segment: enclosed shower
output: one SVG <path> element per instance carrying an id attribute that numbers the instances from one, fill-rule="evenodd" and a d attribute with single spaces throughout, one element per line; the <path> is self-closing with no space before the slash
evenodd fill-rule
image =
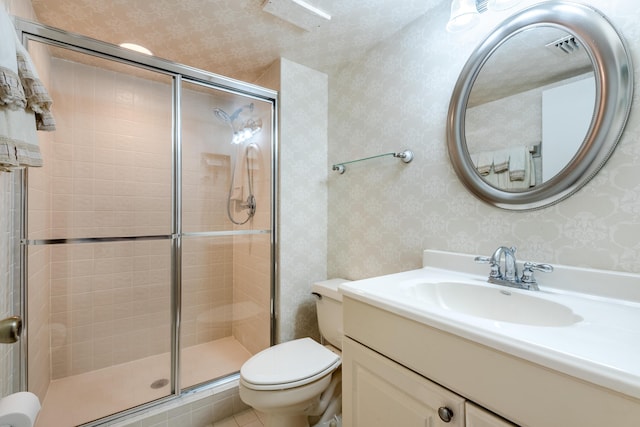
<path id="1" fill-rule="evenodd" d="M 45 166 L 22 174 L 23 203 L 21 288 L 28 337 L 23 342 L 22 382 L 44 402 L 38 427 L 93 425 L 176 397 L 185 392 L 214 384 L 236 373 L 246 358 L 272 344 L 275 232 L 275 92 L 46 27 L 18 20 L 17 25 L 54 102 L 57 131 L 40 136 Z"/>

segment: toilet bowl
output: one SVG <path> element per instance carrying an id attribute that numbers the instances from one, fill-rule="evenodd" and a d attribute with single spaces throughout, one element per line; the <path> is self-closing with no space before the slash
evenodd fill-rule
<path id="1" fill-rule="evenodd" d="M 309 427 L 311 419 L 313 424 L 319 424 L 336 415 L 341 409 L 341 363 L 342 325 L 341 296 L 338 291 L 338 285 L 346 281 L 342 279 L 334 279 L 313 284 L 313 292 L 317 299 L 317 311 L 321 334 L 331 345 L 322 345 L 310 338 L 303 338 L 279 344 L 264 350 L 251 357 L 241 368 L 239 389 L 240 397 L 245 403 L 266 414 L 266 427 Z"/>

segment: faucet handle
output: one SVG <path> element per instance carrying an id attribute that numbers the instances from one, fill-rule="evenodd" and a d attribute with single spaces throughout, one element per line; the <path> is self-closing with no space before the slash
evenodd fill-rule
<path id="1" fill-rule="evenodd" d="M 528 269 L 532 270 L 545 272 L 548 273 L 553 272 L 554 269 L 552 265 L 548 264 L 541 263 L 525 262 L 524 265 L 524 269 Z"/>
<path id="2" fill-rule="evenodd" d="M 476 256 L 473 260 L 477 263 L 486 264 L 490 264 L 490 273 L 489 278 L 502 278 L 502 276 L 499 265 L 492 257 L 482 256 Z"/>
<path id="3" fill-rule="evenodd" d="M 521 283 L 531 289 L 537 290 L 538 288 L 536 280 L 534 276 L 534 271 L 539 271 L 549 273 L 553 271 L 553 266 L 546 264 L 541 263 L 525 262 L 523 266 L 523 270 L 521 279 Z"/>

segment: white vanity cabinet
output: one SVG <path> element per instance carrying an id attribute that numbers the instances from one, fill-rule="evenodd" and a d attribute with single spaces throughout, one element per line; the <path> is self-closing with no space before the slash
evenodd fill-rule
<path id="1" fill-rule="evenodd" d="M 481 408 L 466 401 L 460 396 L 444 388 L 391 360 L 346 337 L 343 342 L 343 422 L 345 426 L 356 427 L 434 427 L 438 426 L 473 427 L 504 427 L 513 426 Z"/>
<path id="2" fill-rule="evenodd" d="M 502 419 L 478 406 L 470 402 L 465 402 L 465 423 L 466 427 L 514 427 L 515 425 Z"/>
<path id="3" fill-rule="evenodd" d="M 343 418 L 345 427 L 388 427 L 435 426 L 504 427 L 512 424 L 531 427 L 636 427 L 640 425 L 640 401 L 632 397 L 486 346 L 473 341 L 412 319 L 388 308 L 383 304 L 363 302 L 343 292 L 343 306 L 345 338 L 343 342 Z M 440 419 L 438 411 L 442 407 L 448 407 L 454 414 L 448 424 Z"/>
<path id="4" fill-rule="evenodd" d="M 464 426 L 464 399 L 459 396 L 348 338 L 343 339 L 343 425 L 353 427 L 383 427 L 398 426 L 407 427 Z M 442 421 L 438 413 L 439 409 L 443 416 L 448 422 Z"/>

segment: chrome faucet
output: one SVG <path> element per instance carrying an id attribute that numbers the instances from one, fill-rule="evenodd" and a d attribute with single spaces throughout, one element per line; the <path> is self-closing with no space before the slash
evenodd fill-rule
<path id="1" fill-rule="evenodd" d="M 516 259 L 515 255 L 516 249 L 515 247 L 508 248 L 504 246 L 499 246 L 495 251 L 490 260 L 491 264 L 498 264 L 498 273 L 500 273 L 500 261 L 503 254 L 504 256 L 504 272 L 502 276 L 497 278 L 499 279 L 514 283 L 518 282 Z"/>
<path id="2" fill-rule="evenodd" d="M 516 247 L 509 248 L 505 246 L 500 246 L 495 251 L 491 257 L 477 256 L 474 260 L 479 263 L 486 263 L 490 264 L 490 272 L 488 282 L 495 284 L 529 290 L 539 290 L 537 283 L 533 275 L 534 271 L 553 272 L 553 266 L 546 264 L 541 264 L 529 262 L 525 262 L 523 267 L 522 277 L 518 276 L 516 257 Z M 500 262 L 504 255 L 504 274 L 501 269 Z"/>

